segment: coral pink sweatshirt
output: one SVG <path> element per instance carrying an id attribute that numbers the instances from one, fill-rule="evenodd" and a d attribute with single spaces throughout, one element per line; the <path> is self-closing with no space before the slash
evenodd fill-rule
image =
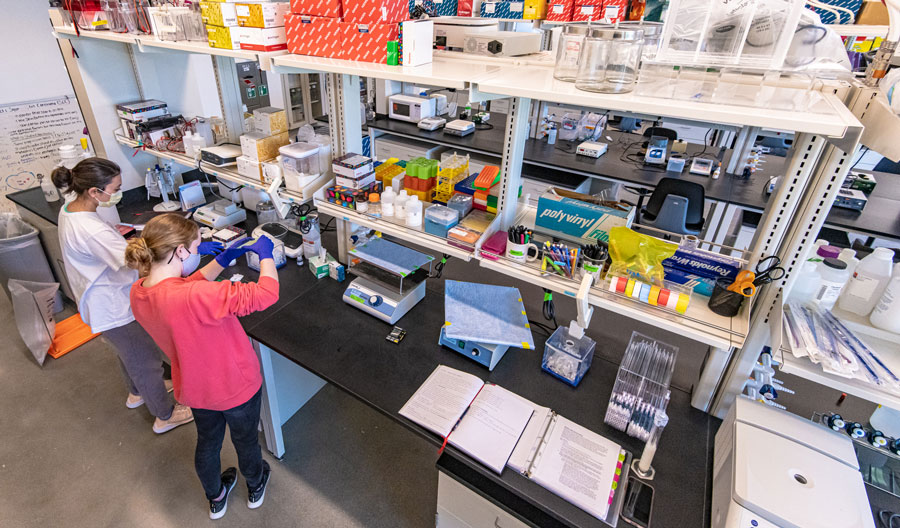
<path id="1" fill-rule="evenodd" d="M 144 287 L 142 278 L 133 284 L 130 294 L 131 307 L 135 318 L 170 359 L 175 398 L 179 402 L 190 407 L 213 410 L 227 410 L 245 403 L 260 389 L 262 381 L 258 359 L 252 346 L 237 317 L 265 309 L 277 302 L 279 295 L 279 284 L 277 280 L 263 276 L 258 283 L 241 283 L 208 281 L 197 272 L 186 278 L 168 278 L 151 287 Z"/>

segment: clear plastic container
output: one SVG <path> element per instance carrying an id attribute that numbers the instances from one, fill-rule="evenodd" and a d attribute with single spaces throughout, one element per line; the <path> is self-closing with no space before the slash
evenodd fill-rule
<path id="1" fill-rule="evenodd" d="M 875 306 L 892 276 L 893 258 L 894 252 L 887 248 L 876 248 L 872 253 L 860 261 L 841 298 L 839 307 L 843 310 L 863 316 L 869 315 Z"/>
<path id="2" fill-rule="evenodd" d="M 276 265 L 276 268 L 281 268 L 286 262 L 285 247 L 283 241 L 270 237 L 273 241 L 273 259 Z M 256 271 L 260 271 L 260 263 L 258 255 L 254 252 L 251 251 L 246 253 L 247 266 Z M 269 235 L 261 235 L 265 237 Z"/>
<path id="3" fill-rule="evenodd" d="M 642 61 L 651 61 L 655 59 L 658 53 L 663 31 L 663 24 L 660 22 L 638 21 L 619 22 L 618 27 L 630 29 L 641 29 L 644 34 L 643 38 Z"/>
<path id="4" fill-rule="evenodd" d="M 256 209 L 257 220 L 260 225 L 267 223 L 278 221 L 278 215 L 274 205 L 269 201 L 263 201 L 257 204 Z"/>
<path id="5" fill-rule="evenodd" d="M 575 82 L 578 72 L 578 61 L 585 38 L 591 27 L 586 24 L 566 24 L 563 28 L 558 41 L 556 63 L 553 76 L 557 79 L 568 82 Z"/>
<path id="6" fill-rule="evenodd" d="M 596 343 L 589 337 L 584 335 L 579 339 L 570 334 L 568 327 L 559 326 L 546 342 L 542 363 L 543 370 L 573 386 L 577 386 L 591 365 Z"/>
<path id="7" fill-rule="evenodd" d="M 320 146 L 307 143 L 299 142 L 280 147 L 279 152 L 281 156 L 281 164 L 284 175 L 285 185 L 288 190 L 300 192 L 303 188 L 312 183 L 322 174 L 321 160 L 319 154 Z"/>
<path id="8" fill-rule="evenodd" d="M 830 310 L 834 305 L 841 293 L 850 278 L 846 263 L 836 258 L 829 257 L 824 259 L 819 269 L 821 276 L 821 284 L 818 292 L 815 299 L 822 308 Z"/>
<path id="9" fill-rule="evenodd" d="M 897 264 L 894 268 L 893 278 L 888 284 L 876 305 L 870 317 L 870 321 L 873 326 L 892 332 L 900 334 L 900 264 Z"/>
<path id="10" fill-rule="evenodd" d="M 624 93 L 632 91 L 636 80 L 643 43 L 643 31 L 638 29 L 625 29 L 610 27 L 591 28 L 585 39 L 578 61 L 578 74 L 575 82 L 576 88 L 587 91 L 607 93 Z"/>
<path id="11" fill-rule="evenodd" d="M 458 211 L 460 219 L 464 218 L 473 208 L 473 198 L 471 195 L 461 194 L 454 194 L 447 203 L 447 207 Z"/>
<path id="12" fill-rule="evenodd" d="M 457 224 L 459 220 L 459 211 L 446 206 L 435 204 L 426 209 L 424 215 L 424 228 L 427 233 L 446 238 L 448 230 Z"/>

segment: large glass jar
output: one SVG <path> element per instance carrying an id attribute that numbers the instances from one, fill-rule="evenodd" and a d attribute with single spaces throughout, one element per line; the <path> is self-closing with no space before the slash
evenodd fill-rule
<path id="1" fill-rule="evenodd" d="M 557 79 L 568 82 L 575 82 L 578 71 L 578 60 L 583 44 L 585 38 L 590 28 L 588 24 L 566 24 L 563 28 L 558 41 L 556 63 L 553 76 Z"/>
<path id="2" fill-rule="evenodd" d="M 576 88 L 588 91 L 607 93 L 623 93 L 632 91 L 636 80 L 643 42 L 643 31 L 639 29 L 627 29 L 611 27 L 591 28 L 585 39 L 578 62 L 579 66 L 576 81 Z"/>
<path id="3" fill-rule="evenodd" d="M 644 32 L 642 54 L 642 61 L 650 61 L 654 60 L 658 52 L 662 34 L 663 26 L 662 22 L 638 21 L 632 22 L 620 22 L 618 27 L 626 29 L 640 29 Z"/>

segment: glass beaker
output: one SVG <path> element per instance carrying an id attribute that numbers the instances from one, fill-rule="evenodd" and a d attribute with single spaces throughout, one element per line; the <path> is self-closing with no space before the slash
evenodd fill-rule
<path id="1" fill-rule="evenodd" d="M 578 60 L 580 55 L 584 40 L 590 28 L 589 24 L 566 24 L 563 28 L 558 41 L 557 52 L 556 56 L 557 60 L 553 74 L 556 79 L 568 82 L 575 82 L 578 71 Z"/>
<path id="2" fill-rule="evenodd" d="M 259 226 L 270 222 L 277 222 L 278 216 L 274 205 L 269 201 L 264 201 L 257 204 L 256 213 Z"/>
<path id="3" fill-rule="evenodd" d="M 578 72 L 576 80 L 576 88 L 587 91 L 606 93 L 624 93 L 633 91 L 643 44 L 643 31 L 639 29 L 627 29 L 611 27 L 591 28 L 585 39 L 578 62 Z"/>
<path id="4" fill-rule="evenodd" d="M 620 22 L 618 27 L 626 29 L 639 29 L 643 31 L 643 46 L 641 55 L 642 61 L 650 61 L 654 60 L 658 52 L 664 25 L 660 22 L 638 21 Z"/>

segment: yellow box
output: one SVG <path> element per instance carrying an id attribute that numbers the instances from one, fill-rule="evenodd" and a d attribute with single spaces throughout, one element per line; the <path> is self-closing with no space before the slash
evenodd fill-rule
<path id="1" fill-rule="evenodd" d="M 210 25 L 206 25 L 210 47 L 228 49 L 240 49 L 240 29 L 238 26 L 232 27 L 225 27 Z"/>
<path id="2" fill-rule="evenodd" d="M 546 18 L 547 2 L 544 0 L 524 0 L 523 19 L 530 20 L 542 20 Z"/>
<path id="3" fill-rule="evenodd" d="M 286 14 L 290 12 L 290 4 L 286 2 L 256 2 L 252 3 L 240 2 L 235 5 L 238 24 L 241 26 L 262 28 L 283 27 L 285 24 L 284 20 Z"/>
<path id="4" fill-rule="evenodd" d="M 200 1 L 201 17 L 204 24 L 225 27 L 229 27 L 238 26 L 238 21 L 236 13 L 236 4 L 219 2 L 204 1 Z"/>
<path id="5" fill-rule="evenodd" d="M 243 155 L 255 161 L 266 161 L 275 158 L 279 153 L 279 147 L 289 144 L 289 137 L 288 132 L 283 132 L 275 135 L 269 136 L 256 132 L 245 134 L 240 137 L 241 150 Z"/>
<path id="6" fill-rule="evenodd" d="M 288 126 L 286 114 L 284 110 L 274 107 L 265 107 L 253 110 L 254 122 L 254 127 L 255 131 L 269 136 L 282 133 L 288 131 Z"/>

